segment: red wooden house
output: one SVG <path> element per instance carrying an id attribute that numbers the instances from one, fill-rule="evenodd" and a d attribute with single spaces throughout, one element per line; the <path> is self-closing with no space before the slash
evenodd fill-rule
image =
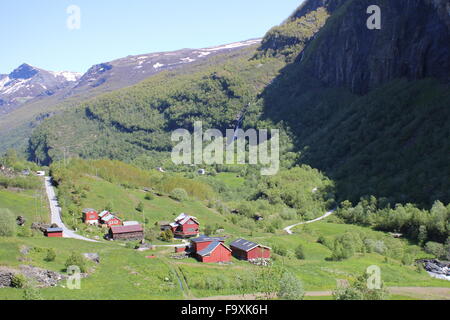
<path id="1" fill-rule="evenodd" d="M 212 263 L 229 262 L 231 259 L 232 250 L 229 248 L 222 242 L 215 241 L 210 243 L 207 247 L 201 250 L 196 253 L 198 260 L 204 263 Z"/>
<path id="2" fill-rule="evenodd" d="M 199 261 L 206 263 L 210 263 L 229 262 L 231 259 L 231 250 L 224 244 L 225 238 L 219 237 L 210 237 L 202 236 L 191 240 L 192 245 L 191 249 Z"/>
<path id="3" fill-rule="evenodd" d="M 271 254 L 271 248 L 266 246 L 261 245 L 254 242 L 243 239 L 238 239 L 233 242 L 230 245 L 231 250 L 234 257 L 241 260 L 267 259 L 269 259 Z"/>
<path id="4" fill-rule="evenodd" d="M 109 227 L 122 225 L 122 221 L 114 215 L 108 212 L 102 212 L 99 220 L 100 220 L 100 223 L 105 224 Z"/>
<path id="5" fill-rule="evenodd" d="M 85 224 L 96 225 L 98 224 L 99 216 L 96 210 L 88 208 L 82 211 L 83 217 L 83 221 Z"/>
<path id="6" fill-rule="evenodd" d="M 47 237 L 59 237 L 59 238 L 63 237 L 63 229 L 61 228 L 47 228 L 46 230 L 45 228 L 44 235 Z"/>
<path id="7" fill-rule="evenodd" d="M 174 220 L 176 221 L 172 223 L 171 222 L 170 227 L 175 237 L 180 237 L 184 238 L 189 237 L 194 237 L 199 235 L 199 223 L 197 219 L 197 218 L 187 215 L 183 213 Z"/>

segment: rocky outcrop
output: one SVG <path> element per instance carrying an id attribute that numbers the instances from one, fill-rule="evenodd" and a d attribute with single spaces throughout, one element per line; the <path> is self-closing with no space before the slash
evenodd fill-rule
<path id="1" fill-rule="evenodd" d="M 450 280 L 450 262 L 442 262 L 438 260 L 420 260 L 419 263 L 423 264 L 425 270 L 432 276 L 436 278 L 447 280 Z"/>
<path id="2" fill-rule="evenodd" d="M 12 287 L 12 280 L 15 275 L 20 274 L 24 275 L 27 279 L 32 281 L 36 283 L 38 287 L 42 288 L 56 286 L 58 282 L 66 278 L 66 276 L 53 271 L 40 268 L 29 265 L 21 265 L 19 270 L 14 269 L 5 267 L 0 267 L 0 288 L 8 287 Z"/>
<path id="3" fill-rule="evenodd" d="M 305 63 L 310 74 L 319 79 L 327 86 L 340 87 L 347 87 L 356 93 L 362 94 L 379 85 L 396 78 L 420 79 L 430 77 L 438 78 L 444 81 L 450 81 L 450 7 L 448 1 L 440 0 L 406 0 L 402 1 L 380 0 L 347 0 L 327 22 L 325 26 L 305 51 Z M 365 12 L 370 5 L 378 5 L 381 9 L 381 30 L 369 30 L 366 25 L 369 15 Z M 322 1 L 330 4 L 336 1 Z"/>

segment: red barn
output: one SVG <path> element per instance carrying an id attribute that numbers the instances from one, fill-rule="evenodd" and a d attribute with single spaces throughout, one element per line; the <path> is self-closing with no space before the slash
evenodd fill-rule
<path id="1" fill-rule="evenodd" d="M 94 225 L 98 224 L 99 216 L 96 210 L 88 208 L 89 209 L 85 209 L 82 211 L 83 217 L 83 222 L 86 224 Z"/>
<path id="2" fill-rule="evenodd" d="M 63 237 L 63 229 L 59 228 L 46 228 L 44 234 L 47 237 L 59 237 L 59 238 Z"/>
<path id="3" fill-rule="evenodd" d="M 192 251 L 196 253 L 204 249 L 210 245 L 211 243 L 216 242 L 224 243 L 225 239 L 226 238 L 220 237 L 214 237 L 200 236 L 200 237 L 192 239 L 191 238 L 192 247 Z"/>
<path id="4" fill-rule="evenodd" d="M 196 253 L 198 260 L 204 263 L 212 263 L 229 262 L 231 259 L 231 253 L 232 253 L 231 249 L 226 246 L 223 242 L 214 241 L 210 243 L 207 247 L 197 252 Z"/>
<path id="5" fill-rule="evenodd" d="M 181 237 L 193 237 L 198 236 L 199 232 L 199 224 L 198 220 L 194 217 L 187 215 L 183 213 L 175 219 L 175 222 L 170 224 L 171 229 L 174 235 L 174 236 Z"/>
<path id="6" fill-rule="evenodd" d="M 269 259 L 271 254 L 271 248 L 266 246 L 261 245 L 244 239 L 238 239 L 231 243 L 230 246 L 233 256 L 241 260 L 265 259 Z"/>

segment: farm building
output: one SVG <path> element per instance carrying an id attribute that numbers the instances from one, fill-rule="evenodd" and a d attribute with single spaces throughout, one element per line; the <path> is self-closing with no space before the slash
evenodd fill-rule
<path id="1" fill-rule="evenodd" d="M 179 215 L 174 221 L 176 222 L 171 223 L 170 226 L 174 236 L 181 237 L 193 237 L 198 236 L 199 232 L 199 223 L 197 219 L 197 218 L 181 213 L 183 214 Z"/>
<path id="2" fill-rule="evenodd" d="M 226 246 L 223 242 L 215 241 L 210 243 L 207 247 L 195 253 L 198 259 L 198 260 L 204 263 L 213 263 L 226 262 L 230 262 L 232 253 L 231 249 Z"/>
<path id="3" fill-rule="evenodd" d="M 130 226 L 114 226 L 110 227 L 109 233 L 108 236 L 110 239 L 117 240 L 142 240 L 144 237 L 144 231 L 141 225 L 132 225 Z"/>
<path id="4" fill-rule="evenodd" d="M 46 230 L 45 228 L 44 235 L 47 237 L 59 237 L 59 238 L 63 237 L 63 229 L 61 228 L 47 228 Z"/>
<path id="5" fill-rule="evenodd" d="M 103 211 L 99 216 L 99 220 L 101 224 L 106 224 L 108 227 L 121 225 L 122 223 L 122 221 L 118 218 L 112 214 L 107 211 Z"/>
<path id="6" fill-rule="evenodd" d="M 86 224 L 94 225 L 98 225 L 99 215 L 98 215 L 96 210 L 89 208 L 82 210 L 83 220 L 83 222 Z"/>
<path id="7" fill-rule="evenodd" d="M 254 242 L 243 239 L 238 239 L 233 242 L 230 245 L 231 250 L 234 257 L 241 260 L 250 260 L 262 258 L 265 259 L 269 259 L 271 252 L 271 248 L 258 244 Z"/>
<path id="8" fill-rule="evenodd" d="M 195 253 L 204 249 L 210 245 L 211 243 L 216 242 L 224 243 L 225 239 L 226 238 L 220 237 L 214 237 L 200 236 L 200 237 L 192 239 L 191 238 L 192 250 Z"/>

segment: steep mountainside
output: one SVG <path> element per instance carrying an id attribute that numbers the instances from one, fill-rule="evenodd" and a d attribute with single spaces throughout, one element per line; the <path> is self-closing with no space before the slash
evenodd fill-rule
<path id="1" fill-rule="evenodd" d="M 265 117 L 279 123 L 284 123 L 292 131 L 301 160 L 324 171 L 336 180 L 340 196 L 355 201 L 362 195 L 374 195 L 402 202 L 410 201 L 426 204 L 432 203 L 436 199 L 450 201 L 450 163 L 449 159 L 450 141 L 450 92 L 449 88 L 450 60 L 449 16 L 442 13 L 444 7 L 449 8 L 448 1 L 413 0 L 409 1 L 383 1 L 348 0 L 341 1 L 325 25 L 294 62 L 286 67 L 281 74 L 264 92 Z M 382 18 L 382 30 L 370 30 L 366 27 L 367 7 L 374 4 L 381 6 Z M 306 4 L 332 4 L 336 1 L 312 1 Z"/>

